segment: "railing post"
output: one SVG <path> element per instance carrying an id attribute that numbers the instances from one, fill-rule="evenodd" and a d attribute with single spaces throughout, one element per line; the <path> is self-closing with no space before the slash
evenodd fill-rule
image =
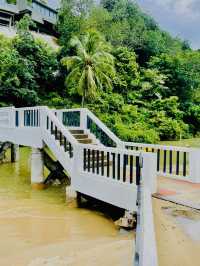
<path id="1" fill-rule="evenodd" d="M 194 183 L 200 183 L 200 149 L 194 149 L 189 152 L 189 169 L 191 181 Z"/>
<path id="2" fill-rule="evenodd" d="M 67 201 L 72 199 L 77 198 L 77 193 L 75 188 L 77 183 L 77 180 L 79 177 L 80 172 L 83 167 L 83 157 L 82 152 L 83 154 L 82 147 L 79 145 L 73 145 L 73 155 L 74 153 L 73 159 L 73 163 L 71 177 L 71 182 L 70 186 L 67 186 L 66 189 L 66 197 Z"/>
<path id="3" fill-rule="evenodd" d="M 19 113 L 19 128 L 24 127 L 24 110 L 21 110 L 20 108 L 18 115 Z"/>
<path id="4" fill-rule="evenodd" d="M 10 113 L 10 126 L 11 128 L 15 128 L 16 124 L 16 123 L 15 119 L 16 121 L 15 113 L 15 107 L 12 107 Z"/>
<path id="5" fill-rule="evenodd" d="M 74 158 L 73 167 L 72 171 L 75 178 L 79 175 L 80 171 L 84 170 L 83 169 L 83 149 L 81 145 L 77 144 L 78 145 L 73 145 L 73 150 Z"/>
<path id="6" fill-rule="evenodd" d="M 122 141 L 120 141 L 115 144 L 117 144 L 117 148 L 119 149 L 123 149 L 121 150 L 125 149 L 125 143 Z"/>
<path id="7" fill-rule="evenodd" d="M 45 117 L 46 119 L 45 113 L 45 109 L 47 111 L 46 107 L 40 107 L 39 110 L 39 120 L 40 128 L 45 129 L 46 127 L 46 120 Z"/>
<path id="8" fill-rule="evenodd" d="M 63 111 L 59 110 L 57 110 L 57 117 L 59 121 L 59 122 L 63 123 Z"/>
<path id="9" fill-rule="evenodd" d="M 80 110 L 80 128 L 83 129 L 87 129 L 87 109 L 83 108 Z"/>
<path id="10" fill-rule="evenodd" d="M 143 159 L 142 176 L 142 184 L 150 190 L 152 194 L 157 192 L 157 155 L 153 153 L 147 153 L 143 152 L 142 155 Z"/>

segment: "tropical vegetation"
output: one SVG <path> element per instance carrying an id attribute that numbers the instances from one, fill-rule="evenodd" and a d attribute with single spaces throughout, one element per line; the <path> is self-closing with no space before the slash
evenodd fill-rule
<path id="1" fill-rule="evenodd" d="M 58 108 L 65 108 L 85 106 L 93 111 L 121 138 L 128 141 L 149 142 L 157 142 L 161 140 L 174 140 L 200 135 L 200 52 L 192 49 L 187 41 L 172 37 L 169 33 L 162 30 L 153 18 L 144 13 L 135 2 L 128 0 L 101 0 L 99 4 L 91 0 L 63 0 L 60 8 L 56 29 L 59 35 L 58 42 L 60 47 L 59 51 L 55 51 L 42 41 L 34 38 L 29 31 L 29 27 L 33 28 L 32 22 L 27 15 L 17 24 L 18 35 L 12 40 L 0 35 L 0 106 L 13 105 L 18 106 L 44 104 Z"/>

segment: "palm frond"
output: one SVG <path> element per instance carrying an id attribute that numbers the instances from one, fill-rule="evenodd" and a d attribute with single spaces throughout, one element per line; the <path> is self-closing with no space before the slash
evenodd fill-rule
<path id="1" fill-rule="evenodd" d="M 72 38 L 70 42 L 70 46 L 75 48 L 78 56 L 82 57 L 86 57 L 87 53 L 85 48 L 81 41 L 77 36 L 76 36 Z"/>
<path id="2" fill-rule="evenodd" d="M 74 68 L 67 76 L 65 80 L 65 83 L 67 87 L 68 85 L 69 84 L 70 84 L 75 81 L 79 79 L 81 72 L 80 67 L 79 69 L 79 65 L 78 67 Z"/>
<path id="3" fill-rule="evenodd" d="M 82 61 L 81 57 L 75 56 L 71 56 L 69 57 L 65 57 L 61 60 L 61 64 L 66 67 L 68 71 L 69 71 L 75 67 L 77 67 L 77 65 L 79 65 Z"/>

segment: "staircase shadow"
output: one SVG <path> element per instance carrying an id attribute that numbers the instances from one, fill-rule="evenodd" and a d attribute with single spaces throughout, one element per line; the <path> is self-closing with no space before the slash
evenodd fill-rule
<path id="1" fill-rule="evenodd" d="M 80 193 L 78 193 L 77 202 L 77 204 L 78 208 L 82 208 L 97 212 L 104 216 L 105 217 L 114 221 L 118 220 L 119 218 L 123 216 L 125 211 L 123 211 L 125 210 L 120 208 L 104 202 L 102 201 Z"/>

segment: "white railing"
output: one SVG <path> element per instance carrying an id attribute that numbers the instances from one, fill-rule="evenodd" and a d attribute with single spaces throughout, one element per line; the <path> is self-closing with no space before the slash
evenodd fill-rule
<path id="1" fill-rule="evenodd" d="M 157 155 L 157 173 L 159 176 L 163 176 L 175 178 L 184 180 L 196 183 L 200 183 L 200 174 L 199 176 L 200 168 L 200 149 L 189 148 L 185 147 L 181 147 L 150 144 L 133 143 L 125 142 L 124 144 L 126 149 L 154 153 Z"/>
<path id="2" fill-rule="evenodd" d="M 50 149 L 54 155 L 71 177 L 75 190 L 117 206 L 129 210 L 137 210 L 136 199 L 137 182 L 141 171 L 146 177 L 146 184 L 155 183 L 156 178 L 155 167 L 153 167 L 156 157 L 152 154 L 142 153 L 141 156 L 143 158 L 144 168 L 140 170 L 139 161 L 140 152 L 117 148 L 108 147 L 101 145 L 94 145 L 80 144 L 72 135 L 68 127 L 64 126 L 58 112 L 53 111 L 46 107 L 40 107 L 0 109 L 0 117 L 7 110 L 7 115 L 11 118 L 6 125 L 6 131 L 0 129 L 0 139 L 3 133 L 5 139 L 8 133 L 12 141 L 17 144 L 27 145 L 32 147 L 33 134 L 37 136 L 33 147 L 37 147 L 35 144 L 37 140 L 40 144 L 39 147 L 46 144 Z M 100 126 L 99 121 L 85 109 L 80 111 L 80 115 L 84 110 L 85 120 L 89 116 Z M 9 127 L 13 127 L 8 131 Z M 107 130 L 104 126 L 105 132 Z M 151 189 L 155 188 L 153 185 Z M 83 120 L 83 114 L 81 117 Z M 112 135 L 107 131 L 108 134 Z"/>
<path id="3" fill-rule="evenodd" d="M 103 146 L 87 145 L 80 144 L 75 147 L 74 156 L 74 175 L 78 178 L 72 179 L 72 186 L 74 190 L 112 204 L 130 211 L 137 211 L 136 199 L 137 195 L 137 188 L 141 174 L 144 178 L 144 185 L 149 187 L 151 193 L 156 192 L 156 158 L 154 154 L 150 154 L 131 151 L 123 149 L 107 147 Z M 143 165 L 141 169 L 141 159 L 143 161 Z M 151 169 L 148 168 L 151 164 Z"/>
<path id="4" fill-rule="evenodd" d="M 15 108 L 15 126 L 19 128 L 28 127 L 40 127 L 40 119 L 41 113 L 44 107 L 40 106 L 38 106 L 36 107 L 19 108 Z"/>
<path id="5" fill-rule="evenodd" d="M 0 108 L 0 128 L 13 128 L 15 125 L 15 108 L 13 107 L 6 107 L 4 108 Z"/>
<path id="6" fill-rule="evenodd" d="M 53 112 L 48 108 L 44 106 L 37 106 L 39 107 L 17 108 L 0 108 L 0 138 L 4 141 L 8 140 L 14 143 L 33 147 L 37 147 L 41 148 L 45 143 L 50 148 L 53 153 L 63 166 L 69 172 L 67 173 L 72 174 L 73 156 L 74 155 L 73 151 L 74 147 L 78 142 L 69 131 L 57 118 Z"/>
<path id="7" fill-rule="evenodd" d="M 53 124 L 53 128 L 51 128 L 51 129 L 55 130 L 57 127 L 57 131 L 60 131 L 63 135 L 72 145 L 76 145 L 78 143 L 77 141 L 69 131 L 68 128 L 65 127 L 62 122 L 60 122 L 58 118 L 56 116 L 50 109 L 46 107 L 42 107 L 41 128 L 42 126 L 42 128 L 46 127 L 47 130 L 50 129 L 51 126 L 51 121 Z M 48 117 L 49 119 L 49 128 L 47 128 L 47 127 Z"/>
<path id="8" fill-rule="evenodd" d="M 60 120 L 68 127 L 78 128 L 88 130 L 95 135 L 98 140 L 105 146 L 112 146 L 120 148 L 124 148 L 137 151 L 151 152 L 157 154 L 157 173 L 159 176 L 163 176 L 175 178 L 185 180 L 191 182 L 200 183 L 200 177 L 198 173 L 200 172 L 200 166 L 198 158 L 200 158 L 200 150 L 196 149 L 180 147 L 149 144 L 123 142 L 103 123 L 90 111 L 86 108 L 78 108 L 80 109 L 57 110 L 57 114 Z M 77 118 L 70 122 L 70 117 L 74 116 Z M 69 119 L 64 121 L 64 116 L 69 115 Z"/>
<path id="9" fill-rule="evenodd" d="M 86 108 L 65 109 L 57 110 L 51 110 L 46 107 L 38 106 L 40 107 L 18 108 L 16 109 L 12 107 L 0 109 L 0 127 L 5 128 L 11 128 L 15 127 L 22 128 L 26 128 L 30 127 L 34 128 L 46 126 L 47 121 L 44 118 L 42 122 L 41 121 L 42 114 L 48 113 L 55 128 L 59 129 L 58 132 L 62 131 L 63 137 L 69 140 L 69 142 L 75 145 L 77 143 L 76 139 L 72 136 L 69 130 L 72 129 L 82 129 L 93 134 L 99 141 L 104 146 L 116 147 L 122 149 L 128 149 L 134 151 L 142 151 L 148 153 L 154 153 L 157 157 L 157 174 L 160 176 L 172 177 L 196 183 L 200 183 L 200 165 L 199 161 L 200 155 L 200 150 L 198 149 L 170 146 L 147 144 L 123 142 L 103 123 L 90 111 Z"/>

